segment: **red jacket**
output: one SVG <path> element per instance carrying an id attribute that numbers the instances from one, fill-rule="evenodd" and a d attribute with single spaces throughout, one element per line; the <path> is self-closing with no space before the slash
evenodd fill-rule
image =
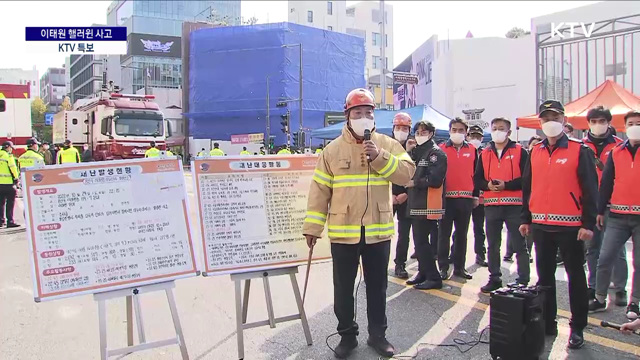
<path id="1" fill-rule="evenodd" d="M 478 197 L 480 191 L 474 190 L 473 175 L 475 171 L 475 167 L 477 160 L 477 149 L 472 145 L 465 141 L 459 151 L 449 139 L 446 143 L 440 144 L 440 146 L 447 156 L 447 170 L 445 188 L 445 194 L 446 198 L 469 198 Z"/>
<path id="2" fill-rule="evenodd" d="M 521 145 L 514 142 L 510 142 L 503 150 L 500 159 L 498 156 L 497 151 L 493 143 L 482 151 L 476 172 L 476 186 L 483 190 L 488 188 L 488 183 L 494 180 L 501 180 L 505 182 L 505 189 L 499 192 L 489 191 L 484 192 L 485 206 L 512 205 L 522 205 L 522 190 L 520 181 L 523 165 L 523 156 L 526 164 L 526 154 Z M 478 179 L 481 174 L 482 178 Z"/>
<path id="3" fill-rule="evenodd" d="M 600 154 L 598 154 L 598 150 L 595 144 L 588 135 L 583 138 L 583 143 L 590 148 L 594 153 L 596 161 L 596 169 L 598 177 L 598 183 L 600 183 L 605 164 L 606 164 L 610 153 L 615 147 L 624 140 L 612 135 L 606 138 L 604 147 L 602 149 Z"/>
<path id="4" fill-rule="evenodd" d="M 615 147 L 611 154 L 614 176 L 613 192 L 611 196 L 611 206 L 610 210 L 612 213 L 636 215 L 640 215 L 640 191 L 637 186 L 640 180 L 640 159 L 637 154 L 633 157 L 627 146 L 626 142 Z"/>

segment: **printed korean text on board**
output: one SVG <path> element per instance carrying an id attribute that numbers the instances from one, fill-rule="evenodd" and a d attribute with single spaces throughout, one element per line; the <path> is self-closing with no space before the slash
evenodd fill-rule
<path id="1" fill-rule="evenodd" d="M 302 264 L 307 261 L 308 249 L 301 227 L 305 218 L 308 192 L 318 157 L 314 155 L 292 155 L 288 156 L 273 156 L 197 159 L 192 163 L 201 227 L 205 274 L 236 273 Z M 314 260 L 330 259 L 329 243 L 328 239 L 319 239 L 314 254 Z"/>
<path id="2" fill-rule="evenodd" d="M 182 167 L 178 159 L 141 159 L 126 161 L 122 160 L 87 164 L 60 165 L 26 169 L 22 174 L 28 235 L 36 301 L 81 294 L 100 292 L 172 280 L 177 278 L 197 275 L 188 219 L 187 200 Z"/>

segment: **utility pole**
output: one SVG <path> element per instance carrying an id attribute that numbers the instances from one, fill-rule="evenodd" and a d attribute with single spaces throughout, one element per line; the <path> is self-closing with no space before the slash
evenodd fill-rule
<path id="1" fill-rule="evenodd" d="M 379 1 L 380 6 L 381 26 L 381 48 L 380 52 L 381 64 L 380 78 L 381 96 L 381 108 L 386 110 L 386 65 L 386 40 L 385 25 L 386 15 L 385 11 L 384 0 Z"/>
<path id="2" fill-rule="evenodd" d="M 267 113 L 266 111 L 266 139 L 270 139 L 270 102 L 269 83 L 270 77 L 268 74 L 266 77 L 266 106 Z"/>
<path id="3" fill-rule="evenodd" d="M 300 46 L 299 53 L 300 60 L 299 79 L 299 118 L 300 116 L 299 123 L 299 132 L 303 132 L 303 44 L 301 43 L 298 45 Z M 304 144 L 301 145 L 304 147 Z"/>
<path id="4" fill-rule="evenodd" d="M 148 81 L 149 75 L 149 68 L 146 66 L 145 65 L 143 69 L 144 83 L 144 87 L 145 95 L 148 95 L 149 93 Z"/>

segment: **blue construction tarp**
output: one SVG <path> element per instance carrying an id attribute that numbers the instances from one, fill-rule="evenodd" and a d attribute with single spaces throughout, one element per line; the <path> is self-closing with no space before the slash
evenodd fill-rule
<path id="1" fill-rule="evenodd" d="M 424 120 L 430 121 L 436 128 L 436 138 L 443 139 L 449 137 L 449 123 L 451 119 L 431 107 L 427 105 L 421 105 L 414 107 L 408 108 L 396 111 L 382 110 L 375 110 L 374 114 L 376 125 L 376 131 L 391 136 L 393 127 L 392 122 L 396 113 L 401 112 L 406 112 L 411 116 L 413 124 L 419 121 Z M 334 139 L 339 136 L 345 123 L 339 123 L 330 126 L 312 131 L 311 136 L 315 138 L 330 140 Z M 485 130 L 483 142 L 487 142 L 491 140 L 490 134 Z"/>
<path id="2" fill-rule="evenodd" d="M 343 110 L 345 95 L 351 90 L 365 85 L 364 75 L 365 61 L 364 39 L 355 36 L 288 23 L 270 24 L 200 29 L 192 33 L 190 45 L 189 106 L 190 136 L 199 139 L 229 139 L 233 134 L 266 133 L 267 121 L 267 86 L 269 90 L 269 114 L 270 134 L 276 136 L 276 145 L 287 142 L 281 128 L 281 116 L 290 111 L 291 132 L 298 131 L 300 122 L 299 110 L 300 86 L 300 44 L 302 44 L 303 94 L 303 130 L 323 128 L 325 112 Z M 285 107 L 275 107 L 280 100 L 289 104 Z"/>

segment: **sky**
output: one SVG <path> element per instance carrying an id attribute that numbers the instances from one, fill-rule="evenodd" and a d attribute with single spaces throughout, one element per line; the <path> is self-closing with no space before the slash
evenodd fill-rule
<path id="1" fill-rule="evenodd" d="M 587 5 L 596 1 L 386 1 L 394 7 L 393 41 L 394 66 L 401 62 L 433 34 L 438 34 L 439 40 L 464 38 L 469 30 L 476 37 L 503 37 L 507 31 L 514 27 L 530 30 L 531 18 Z M 2 34 L 3 51 L 0 57 L 0 68 L 15 68 L 32 69 L 34 65 L 38 70 L 41 77 L 48 67 L 61 67 L 66 59 L 60 54 L 42 55 L 29 54 L 26 49 L 27 45 L 24 39 L 24 28 L 28 26 L 89 26 L 95 23 L 106 24 L 106 11 L 111 1 L 2 1 L 0 16 L 0 34 Z M 262 23 L 287 21 L 287 1 L 242 1 L 242 16 L 246 18 L 254 16 Z M 347 1 L 348 7 L 358 1 Z"/>

